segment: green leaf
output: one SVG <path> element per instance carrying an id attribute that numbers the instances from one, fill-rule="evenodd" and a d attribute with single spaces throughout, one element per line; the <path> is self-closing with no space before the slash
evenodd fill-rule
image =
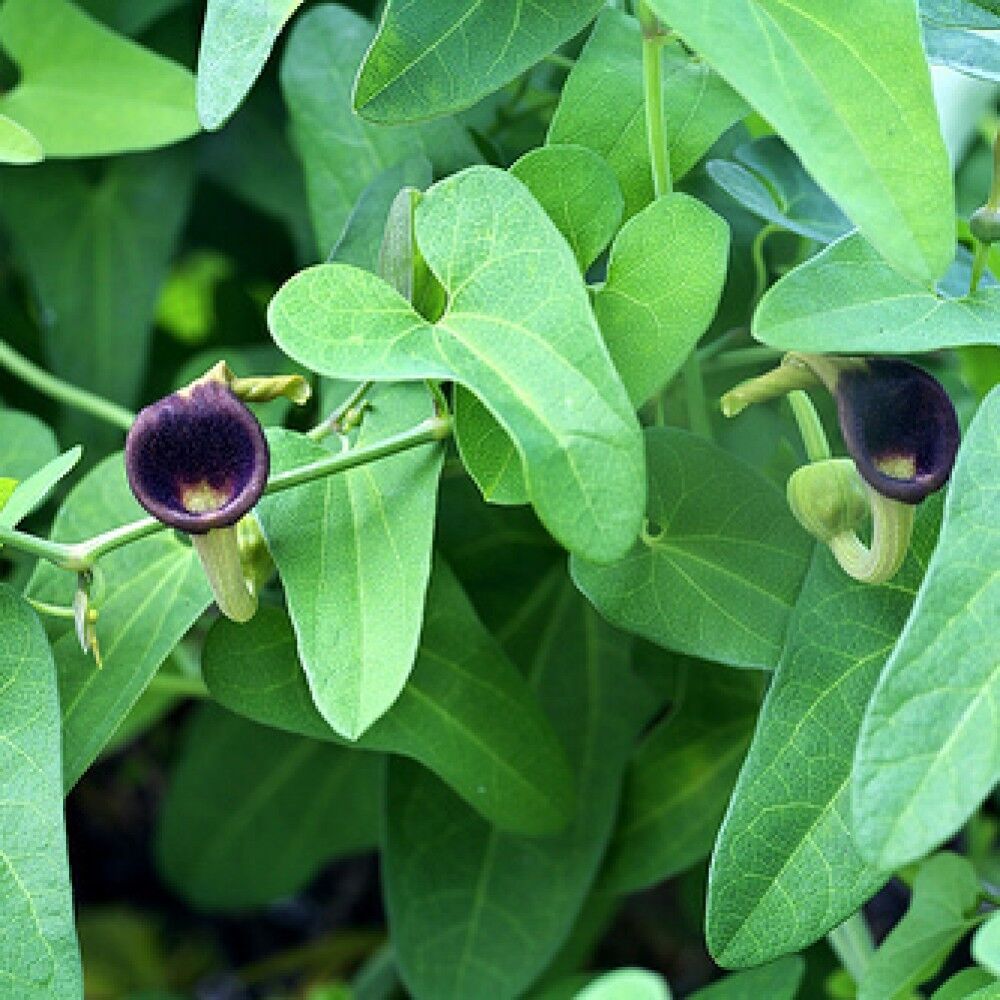
<path id="1" fill-rule="evenodd" d="M 11 528 L 37 508 L 46 498 L 54 487 L 76 466 L 82 455 L 82 448 L 76 446 L 46 464 L 39 470 L 20 483 L 6 502 L 0 515 L 0 525 Z"/>
<path id="2" fill-rule="evenodd" d="M 543 522 L 561 543 L 596 560 L 616 559 L 626 551 L 638 532 L 645 489 L 641 440 L 635 416 L 602 343 L 575 260 L 543 210 L 517 180 L 494 168 L 473 167 L 431 187 L 416 209 L 416 240 L 429 266 L 450 295 L 446 312 L 435 325 L 425 321 L 395 290 L 367 272 L 336 264 L 309 268 L 286 283 L 270 304 L 269 319 L 273 337 L 284 351 L 320 373 L 340 377 L 388 379 L 451 378 L 473 390 L 518 447 L 531 499 Z"/>
<path id="3" fill-rule="evenodd" d="M 659 975 L 646 970 L 635 968 L 624 968 L 603 974 L 576 993 L 576 1000 L 671 1000 L 672 995 L 668 985 Z"/>
<path id="4" fill-rule="evenodd" d="M 56 458 L 58 454 L 58 446 L 52 430 L 34 415 L 11 409 L 0 409 L 0 475 L 20 481 L 24 480 L 43 466 Z"/>
<path id="5" fill-rule="evenodd" d="M 606 282 L 594 296 L 594 311 L 613 361 L 635 406 L 645 402 L 677 373 L 716 313 L 726 275 L 729 250 L 729 229 L 725 222 L 703 203 L 684 194 L 676 193 L 664 196 L 638 213 L 620 231 L 612 248 Z"/>
<path id="6" fill-rule="evenodd" d="M 34 134 L 47 156 L 64 157 L 97 156 L 158 147 L 186 138 L 199 130 L 194 104 L 194 79 L 187 69 L 139 46 L 97 22 L 66 0 L 6 0 L 0 13 L 0 38 L 7 53 L 20 69 L 19 83 L 0 98 L 0 112 Z"/>
<path id="7" fill-rule="evenodd" d="M 120 548 L 101 559 L 95 570 L 92 603 L 98 610 L 97 634 L 103 659 L 103 668 L 82 651 L 73 629 L 55 640 L 53 648 L 59 680 L 63 733 L 63 771 L 66 790 L 70 789 L 102 750 L 165 658 L 211 601 L 210 591 L 194 549 L 170 533 L 162 533 Z M 60 541 L 77 541 L 144 516 L 126 481 L 121 453 L 106 458 L 73 488 L 54 519 L 51 537 Z M 71 602 L 76 578 L 48 564 L 39 564 L 29 588 L 32 597 L 65 605 Z"/>
<path id="8" fill-rule="evenodd" d="M 986 286 L 969 298 L 949 298 L 892 270 L 860 235 L 851 235 L 831 245 L 777 282 L 765 295 L 753 319 L 753 334 L 759 341 L 778 348 L 811 351 L 854 353 L 913 353 L 974 344 L 1000 344 L 1000 286 Z"/>
<path id="9" fill-rule="evenodd" d="M 261 727 L 207 703 L 191 720 L 164 800 L 157 837 L 157 860 L 163 875 L 186 900 L 204 909 L 237 910 L 261 905 L 298 892 L 326 861 L 371 849 L 377 840 L 382 764 L 380 757 Z"/>
<path id="10" fill-rule="evenodd" d="M 454 396 L 454 415 L 456 443 L 463 463 L 485 499 L 492 503 L 507 505 L 528 504 L 530 500 L 518 450 L 488 409 L 471 392 L 457 385 Z"/>
<path id="11" fill-rule="evenodd" d="M 17 480 L 6 477 L 0 477 L 0 517 L 3 511 L 17 487 Z"/>
<path id="12" fill-rule="evenodd" d="M 204 128 L 211 130 L 220 128 L 239 106 L 260 74 L 283 27 L 301 4 L 303 0 L 208 0 L 198 57 L 196 100 L 199 121 Z"/>
<path id="13" fill-rule="evenodd" d="M 432 575 L 421 643 L 414 669 L 394 705 L 353 746 L 411 757 L 433 771 L 497 828 L 527 834 L 549 833 L 564 826 L 574 806 L 573 781 L 564 754 L 536 700 L 517 671 L 479 621 L 462 590 L 446 565 L 438 560 Z M 288 617 L 276 609 L 263 609 L 244 627 L 220 619 L 206 640 L 203 658 L 204 678 L 214 697 L 227 708 L 264 724 L 319 739 L 339 740 L 314 705 L 296 651 L 294 635 Z"/>
<path id="14" fill-rule="evenodd" d="M 383 874 L 391 933 L 404 980 L 413 994 L 446 1000 L 480 996 L 503 1000 L 519 995 L 548 963 L 568 934 L 590 888 L 610 834 L 625 760 L 648 712 L 647 697 L 628 670 L 628 645 L 608 630 L 575 594 L 560 569 L 544 578 L 525 604 L 513 631 L 508 631 L 510 648 L 524 651 L 530 685 L 536 690 L 577 772 L 578 795 L 576 816 L 565 832 L 542 840 L 513 836 L 490 827 L 429 772 L 397 757 L 389 764 L 387 821 L 383 840 Z"/>
<path id="15" fill-rule="evenodd" d="M 931 1000 L 989 1000 L 996 1000 L 996 980 L 982 969 L 968 968 L 957 973 L 932 994 Z"/>
<path id="16" fill-rule="evenodd" d="M 429 572 L 438 480 L 443 460 L 443 448 L 432 444 L 262 499 L 256 513 L 283 583 L 300 655 L 316 706 L 335 731 L 354 741 L 396 700 L 412 667 L 417 648 Z M 361 446 L 384 439 L 430 416 L 430 399 L 424 386 L 391 386 L 372 396 L 373 412 L 366 418 L 357 441 Z M 269 433 L 273 471 L 278 473 L 328 456 L 326 446 L 291 431 L 274 430 Z"/>
<path id="17" fill-rule="evenodd" d="M 990 916 L 977 930 L 972 940 L 971 949 L 975 961 L 995 975 L 1000 975 L 1000 920 L 997 919 L 998 911 L 994 911 Z"/>
<path id="18" fill-rule="evenodd" d="M 574 251 L 581 271 L 585 272 L 610 241 L 620 225 L 623 203 L 616 178 L 602 158 L 585 147 L 569 145 L 537 148 L 526 154 L 510 168 L 510 172 L 528 188 Z M 514 505 L 529 503 L 530 499 L 516 447 L 482 403 L 465 389 L 458 387 L 455 394 L 455 437 L 463 462 L 484 496 L 489 502 Z"/>
<path id="19" fill-rule="evenodd" d="M 44 158 L 44 151 L 41 144 L 33 134 L 25 128 L 6 116 L 0 114 L 0 163 L 23 165 L 38 163 Z"/>
<path id="20" fill-rule="evenodd" d="M 402 188 L 411 187 L 422 191 L 431 184 L 433 173 L 431 163 L 423 154 L 418 154 L 384 169 L 370 182 L 361 194 L 329 259 L 348 264 L 379 274 L 380 251 L 388 214 L 394 200 Z"/>
<path id="21" fill-rule="evenodd" d="M 1000 29 L 1000 9 L 994 0 L 983 2 L 976 0 L 920 0 L 919 7 L 921 16 L 942 25 L 987 29 Z"/>
<path id="22" fill-rule="evenodd" d="M 842 208 L 883 257 L 907 276 L 927 282 L 941 276 L 954 254 L 954 201 L 949 161 L 940 132 L 913 0 L 858 0 L 848 5 L 784 0 L 708 0 L 694 5 L 687 0 L 650 0 L 652 9 L 756 108 L 795 151 L 805 168 Z"/>
<path id="23" fill-rule="evenodd" d="M 82 995 L 81 973 L 74 924 L 62 809 L 59 714 L 54 665 L 45 633 L 27 603 L 9 587 L 0 584 L 0 626 L 4 632 L 0 648 L 0 909 L 3 913 L 3 932 L 0 936 L 0 978 L 3 996 L 19 1000 L 49 1000 Z"/>
<path id="24" fill-rule="evenodd" d="M 572 143 L 589 147 L 602 156 L 616 173 L 625 201 L 625 218 L 629 218 L 654 199 L 645 123 L 641 34 L 637 20 L 619 11 L 605 9 L 599 17 L 589 39 L 565 83 L 547 138 L 550 144 Z M 677 41 L 668 41 L 661 48 L 665 132 L 669 146 L 672 177 L 677 180 L 690 171 L 723 132 L 746 115 L 750 108 L 704 62 L 692 58 Z"/>
<path id="25" fill-rule="evenodd" d="M 965 859 L 949 852 L 930 857 L 921 867 L 914 882 L 912 900 L 907 912 L 869 961 L 859 986 L 858 1000 L 906 1000 L 917 986 L 934 976 L 957 943 L 981 918 L 975 916 L 979 901 L 980 887 L 973 866 Z"/>
<path id="26" fill-rule="evenodd" d="M 353 11 L 331 4 L 312 9 L 295 21 L 281 63 L 281 85 L 291 118 L 291 137 L 303 164 L 311 215 L 321 257 L 325 258 L 340 238 L 351 213 L 368 184 L 387 168 L 424 151 L 440 172 L 449 172 L 481 158 L 466 131 L 451 119 L 418 127 L 377 128 L 358 118 L 351 106 L 351 94 L 358 67 L 375 34 L 371 23 Z"/>
<path id="27" fill-rule="evenodd" d="M 433 118 L 461 110 L 503 86 L 583 29 L 603 6 L 602 0 L 557 0 L 544 6 L 526 4 L 519 0 L 440 0 L 432 5 L 389 1 L 377 36 L 362 65 L 354 93 L 354 108 L 371 122 L 390 123 Z"/>
<path id="28" fill-rule="evenodd" d="M 1000 81 L 1000 46 L 995 39 L 974 32 L 941 27 L 931 24 L 924 24 L 924 43 L 928 59 L 932 63 L 949 67 L 966 75 L 990 81 Z"/>
<path id="29" fill-rule="evenodd" d="M 995 715 L 1000 692 L 1000 656 L 994 633 L 1000 590 L 1000 538 L 996 530 L 1000 486 L 996 472 L 1000 458 L 1000 387 L 986 398 L 964 439 L 948 493 L 940 540 L 909 618 L 868 706 L 858 745 L 853 782 L 853 810 L 856 836 L 865 855 L 889 869 L 920 857 L 959 828 L 1000 779 L 1000 740 Z"/>
<path id="30" fill-rule="evenodd" d="M 732 154 L 732 160 L 710 160 L 706 166 L 707 172 L 717 184 L 744 207 L 762 219 L 811 239 L 828 243 L 842 236 L 852 228 L 851 223 L 804 170 L 797 159 L 777 136 L 768 136 L 738 147 Z"/>
<path id="31" fill-rule="evenodd" d="M 754 730 L 762 689 L 760 676 L 695 662 L 689 665 L 669 716 L 646 735 L 627 770 L 619 822 L 608 860 L 607 879 L 616 890 L 628 893 L 677 875 L 709 855 Z"/>
<path id="32" fill-rule="evenodd" d="M 698 436 L 672 428 L 653 428 L 645 432 L 650 480 L 647 520 L 641 539 L 616 563 L 601 566 L 574 555 L 570 568 L 577 586 L 609 622 L 669 649 L 736 666 L 771 668 L 780 658 L 787 623 L 809 564 L 812 542 L 793 519 L 782 492 L 741 460 Z"/>
<path id="33" fill-rule="evenodd" d="M 288 230 L 294 243 L 297 263 L 304 264 L 318 260 L 307 200 L 303 171 L 292 149 L 287 133 L 285 107 L 270 90 L 252 93 L 238 115 L 223 129 L 200 139 L 200 168 L 215 182 L 255 209 L 280 221 Z"/>
<path id="34" fill-rule="evenodd" d="M 726 977 L 718 982 L 697 991 L 690 996 L 689 1000 L 774 1000 L 794 1000 L 805 972 L 805 964 L 802 958 L 796 955 L 787 955 L 766 965 Z"/>
<path id="35" fill-rule="evenodd" d="M 186 4 L 188 0 L 145 0 L 140 5 L 131 0 L 75 0 L 76 5 L 115 30 L 136 37 L 167 14 Z"/>
<path id="36" fill-rule="evenodd" d="M 727 968 L 754 965 L 809 944 L 845 919 L 878 889 L 887 876 L 866 864 L 851 834 L 850 791 L 851 762 L 865 705 L 908 612 L 935 539 L 939 504 L 930 500 L 917 518 L 913 546 L 899 575 L 889 584 L 877 587 L 859 583 L 846 576 L 825 547 L 818 548 L 789 626 L 784 652 L 767 695 L 754 739 L 717 841 L 709 877 L 706 938 L 713 955 Z"/>
<path id="37" fill-rule="evenodd" d="M 601 157 L 585 146 L 562 145 L 534 148 L 510 166 L 510 173 L 524 184 L 544 209 L 572 249 L 582 272 L 586 271 L 611 240 L 620 225 L 624 204 L 615 174 Z"/>
<path id="38" fill-rule="evenodd" d="M 177 149 L 111 161 L 94 183 L 90 172 L 71 164 L 43 164 L 29 171 L 8 172 L 4 179 L 4 195 L 0 207 L 20 257 L 39 295 L 47 327 L 43 339 L 48 364 L 57 375 L 125 405 L 133 404 L 143 377 L 152 321 L 161 284 L 186 214 L 194 174 L 189 149 Z"/>

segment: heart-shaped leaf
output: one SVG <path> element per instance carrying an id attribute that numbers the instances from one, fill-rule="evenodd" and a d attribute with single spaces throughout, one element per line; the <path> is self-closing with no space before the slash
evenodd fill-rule
<path id="1" fill-rule="evenodd" d="M 584 273 L 612 239 L 620 224 L 624 205 L 616 177 L 602 157 L 586 146 L 559 145 L 535 148 L 511 165 L 510 173 L 524 184 L 544 209 L 572 249 L 581 269 Z"/>
<path id="2" fill-rule="evenodd" d="M 813 543 L 792 517 L 782 492 L 750 466 L 704 439 L 677 429 L 659 428 L 646 430 L 650 491 L 646 529 L 630 551 L 617 562 L 601 566 L 574 555 L 570 568 L 576 584 L 600 612 L 615 625 L 665 647 L 705 659 L 747 667 L 773 668 L 781 654 L 787 624 L 809 564 Z"/>
<path id="3" fill-rule="evenodd" d="M 586 147 L 567 145 L 536 148 L 517 161 L 510 170 L 533 194 L 573 250 L 583 273 L 612 238 L 620 223 L 623 204 L 616 178 L 602 158 Z M 530 501 L 516 448 L 490 413 L 469 391 L 458 387 L 455 401 L 455 436 L 464 464 L 487 500 L 503 504 L 522 504 Z"/>
<path id="4" fill-rule="evenodd" d="M 849 4 L 820 4 L 807 0 L 650 0 L 650 7 L 764 116 L 797 154 L 805 168 L 831 196 L 886 259 L 909 277 L 928 282 L 941 276 L 954 254 L 954 201 L 950 165 L 938 123 L 928 69 L 912 0 L 856 0 Z"/>
<path id="5" fill-rule="evenodd" d="M 510 835 L 490 826 L 431 773 L 402 758 L 390 759 L 382 857 L 384 884 L 392 939 L 404 980 L 414 995 L 462 1000 L 475 995 L 505 1000 L 521 995 L 563 943 L 589 891 L 611 833 L 624 763 L 649 712 L 648 696 L 628 669 L 628 643 L 608 629 L 573 591 L 561 567 L 541 580 L 523 605 L 514 629 L 508 631 L 508 648 L 523 648 L 529 681 L 568 752 L 579 790 L 575 815 L 565 831 L 543 838 Z"/>
<path id="6" fill-rule="evenodd" d="M 21 74 L 19 84 L 0 98 L 0 112 L 28 130 L 39 141 L 47 156 L 70 157 L 103 155 L 152 148 L 179 141 L 198 131 L 193 76 L 183 67 L 106 28 L 66 0 L 6 0 L 0 13 L 0 38 L 9 56 L 18 65 Z"/>
<path id="7" fill-rule="evenodd" d="M 965 436 L 949 489 L 939 543 L 905 627 L 874 692 L 860 733 L 853 782 L 853 812 L 856 835 L 865 855 L 884 868 L 894 868 L 920 857 L 957 830 L 1000 780 L 1000 742 L 995 713 L 1000 696 L 1000 654 L 994 633 L 1000 597 L 1000 537 L 996 532 L 1000 451 L 1000 389 L 992 390 Z"/>
<path id="8" fill-rule="evenodd" d="M 594 311 L 612 358 L 635 406 L 643 404 L 677 373 L 716 313 L 726 275 L 729 249 L 729 229 L 725 222 L 701 201 L 676 192 L 659 199 L 629 220 L 616 237 L 611 253 L 606 283 L 594 295 Z"/>
<path id="9" fill-rule="evenodd" d="M 355 747 L 409 756 L 436 773 L 496 828 L 524 834 L 548 833 L 563 827 L 573 808 L 573 781 L 563 751 L 536 700 L 520 674 L 479 621 L 460 585 L 443 562 L 435 563 L 421 639 L 415 667 L 393 707 L 356 740 Z M 214 626 L 206 642 L 202 666 L 210 691 L 224 706 L 265 724 L 320 739 L 336 740 L 336 735 L 315 707 L 296 653 L 295 637 L 286 615 L 276 609 L 262 609 L 251 623 L 241 627 L 221 619 Z"/>
<path id="10" fill-rule="evenodd" d="M 371 849 L 378 837 L 381 760 L 376 756 L 263 727 L 207 704 L 190 721 L 162 808 L 156 848 L 159 868 L 184 898 L 201 908 L 227 911 L 259 906 L 299 892 L 325 862 Z"/>
<path id="11" fill-rule="evenodd" d="M 8 586 L 0 585 L 0 818 L 0 909 L 3 913 L 3 932 L 0 936 L 0 993 L 18 1000 L 44 1000 L 82 996 L 81 972 L 74 925 L 63 821 L 62 780 L 60 768 L 59 708 L 54 664 L 45 632 L 26 602 Z"/>
<path id="12" fill-rule="evenodd" d="M 753 336 L 774 347 L 812 352 L 871 353 L 913 353 L 974 344 L 1000 344 L 1000 286 L 989 285 L 968 298 L 950 298 L 896 272 L 885 263 L 865 239 L 855 233 L 837 241 L 778 281 L 764 296 L 753 319 Z"/>
<path id="13" fill-rule="evenodd" d="M 443 459 L 441 446 L 431 445 L 332 476 L 263 499 L 256 512 L 284 587 L 302 661 L 316 705 L 329 724 L 344 738 L 355 740 L 394 703 L 413 666 L 422 619 L 430 562 L 438 480 Z M 430 398 L 423 386 L 389 386 L 372 397 L 373 412 L 366 419 L 356 442 L 362 446 L 414 425 L 431 414 Z M 325 446 L 297 433 L 276 429 L 269 433 L 274 471 L 279 472 L 328 456 Z"/>
<path id="14" fill-rule="evenodd" d="M 636 418 L 601 340 L 573 254 L 538 204 L 517 180 L 494 168 L 472 167 L 432 187 L 416 210 L 416 240 L 428 264 L 448 293 L 447 310 L 435 325 L 423 319 L 394 289 L 367 272 L 336 264 L 315 266 L 292 278 L 272 300 L 268 316 L 275 341 L 291 356 L 322 374 L 340 377 L 388 379 L 450 378 L 468 387 L 484 403 L 518 448 L 529 493 L 540 518 L 562 544 L 599 562 L 622 556 L 638 533 L 645 493 L 642 443 Z"/>

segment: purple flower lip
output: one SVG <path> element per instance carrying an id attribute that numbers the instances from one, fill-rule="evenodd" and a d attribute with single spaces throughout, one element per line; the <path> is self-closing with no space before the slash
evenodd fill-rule
<path id="1" fill-rule="evenodd" d="M 223 383 L 206 381 L 166 397 L 140 411 L 124 445 L 127 480 L 139 503 L 160 522 L 191 535 L 234 525 L 259 499 L 267 482 L 270 464 L 268 447 L 261 426 L 251 413 Z"/>
<path id="2" fill-rule="evenodd" d="M 921 368 L 899 359 L 874 358 L 857 367 L 846 367 L 838 373 L 835 389 L 839 421 L 846 446 L 863 478 L 881 495 L 915 505 L 944 485 L 952 471 L 960 441 L 958 420 L 951 400 L 939 382 Z"/>

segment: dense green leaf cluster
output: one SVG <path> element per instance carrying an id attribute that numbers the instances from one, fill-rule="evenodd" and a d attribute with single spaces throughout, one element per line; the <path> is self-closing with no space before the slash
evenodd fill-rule
<path id="1" fill-rule="evenodd" d="M 0 101 L 0 301 L 0 903 L 0 1000 L 193 995 L 220 972 L 270 998 L 607 1000 L 1000 997 L 1000 857 L 994 791 L 1000 777 L 1000 285 L 990 269 L 1000 263 L 970 210 L 1000 205 L 980 114 L 932 83 L 931 66 L 1000 81 L 1000 5 L 987 0 L 601 0 L 308 3 L 297 0 L 5 0 L 0 9 L 5 85 Z M 231 529 L 239 583 L 260 607 L 246 624 L 220 617 L 201 561 L 209 546 L 147 518 L 128 485 L 121 447 L 137 407 L 187 386 L 224 357 L 267 433 L 270 481 L 257 506 Z M 899 573 L 866 583 L 830 537 L 813 538 L 785 492 L 793 471 L 843 452 L 844 373 L 882 371 L 867 355 L 907 355 L 945 384 L 964 426 L 947 490 L 912 507 L 878 494 L 844 461 L 860 514 L 832 493 L 808 500 L 856 553 L 900 546 Z M 74 854 L 74 832 L 124 823 L 124 803 L 93 819 L 102 781 L 157 801 L 148 850 L 169 903 L 156 918 L 102 910 L 98 860 Z M 334 933 L 242 967 L 190 930 L 294 908 L 313 893 L 336 913 Z M 913 479 L 909 451 L 940 415 L 876 389 L 866 412 L 885 476 Z M 167 450 L 161 479 L 178 492 L 232 484 L 184 480 L 185 444 Z M 260 388 L 276 373 L 309 382 L 297 400 Z M 905 885 L 908 900 L 882 928 L 877 907 Z M 350 894 L 380 897 L 350 926 Z M 379 883 L 360 856 L 378 853 Z M 76 919 L 67 856 L 77 873 Z"/>

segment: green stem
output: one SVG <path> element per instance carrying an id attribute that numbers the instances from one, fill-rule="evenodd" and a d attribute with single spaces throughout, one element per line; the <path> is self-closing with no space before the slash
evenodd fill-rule
<path id="1" fill-rule="evenodd" d="M 357 386 L 342 403 L 338 406 L 322 421 L 318 425 L 308 432 L 308 436 L 314 440 L 320 440 L 335 432 L 339 431 L 341 423 L 348 414 L 358 406 L 374 385 L 373 381 L 364 381 Z"/>
<path id="2" fill-rule="evenodd" d="M 180 696 L 204 699 L 210 697 L 208 690 L 203 681 L 197 677 L 159 672 L 151 679 L 147 689 L 167 694 L 174 694 Z"/>
<path id="3" fill-rule="evenodd" d="M 72 606 L 56 605 L 35 599 L 25 595 L 25 599 L 38 614 L 57 619 L 74 621 L 76 614 L 75 610 Z"/>
<path id="4" fill-rule="evenodd" d="M 568 70 L 572 70 L 575 65 L 575 60 L 558 52 L 548 54 L 544 57 L 543 61 L 560 68 Z"/>
<path id="5" fill-rule="evenodd" d="M 115 403 L 93 393 L 69 384 L 53 375 L 23 356 L 8 344 L 0 340 L 0 366 L 6 369 L 22 381 L 39 392 L 70 407 L 89 414 L 126 431 L 130 428 L 135 418 L 134 413 Z"/>
<path id="6" fill-rule="evenodd" d="M 829 932 L 827 936 L 828 942 L 844 968 L 856 984 L 860 984 L 871 958 L 874 953 L 874 948 L 868 927 L 861 911 L 857 911 L 843 923 Z"/>
<path id="7" fill-rule="evenodd" d="M 274 494 L 319 478 L 345 471 L 422 445 L 446 439 L 452 432 L 452 418 L 446 414 L 429 418 L 409 429 L 367 446 L 352 449 L 325 457 L 312 463 L 277 474 L 271 478 L 265 490 L 265 494 Z M 0 527 L 0 544 L 6 544 L 25 552 L 48 560 L 61 568 L 78 572 L 91 568 L 99 558 L 120 547 L 163 530 L 168 527 L 150 516 L 115 528 L 84 541 L 72 544 L 59 543 L 43 539 L 12 529 Z"/>
<path id="8" fill-rule="evenodd" d="M 768 363 L 772 364 L 784 354 L 783 350 L 762 345 L 758 346 L 726 351 L 711 359 L 711 370 L 716 371 L 749 367 L 757 364 Z M 702 361 L 711 356 L 700 355 Z"/>
<path id="9" fill-rule="evenodd" d="M 823 461 L 831 458 L 831 450 L 825 430 L 809 394 L 802 390 L 793 390 L 787 396 L 800 432 L 809 462 Z"/>
<path id="10" fill-rule="evenodd" d="M 695 433 L 710 440 L 713 436 L 707 410 L 707 404 L 697 351 L 692 351 L 683 367 L 683 376 L 689 424 L 691 430 Z"/>
<path id="11" fill-rule="evenodd" d="M 642 28 L 642 45 L 644 97 L 647 138 L 655 197 L 670 193 L 672 189 L 671 170 L 664 118 L 661 70 L 661 47 L 666 34 L 646 3 L 642 3 L 639 8 L 639 17 Z"/>
<path id="12" fill-rule="evenodd" d="M 755 277 L 755 287 L 749 310 L 752 315 L 768 287 L 769 272 L 766 259 L 764 255 L 764 245 L 768 237 L 774 233 L 782 231 L 783 227 L 773 223 L 761 227 L 751 245 L 751 256 Z"/>
<path id="13" fill-rule="evenodd" d="M 988 261 L 990 246 L 977 240 L 973 260 L 970 279 L 969 295 L 974 294 L 977 290 Z"/>

